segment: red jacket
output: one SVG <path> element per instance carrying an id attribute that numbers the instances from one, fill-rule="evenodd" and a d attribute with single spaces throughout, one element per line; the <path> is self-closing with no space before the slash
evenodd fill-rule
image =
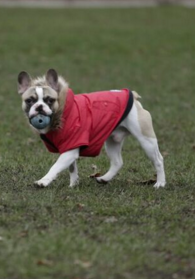
<path id="1" fill-rule="evenodd" d="M 80 148 L 80 156 L 89 156 L 93 157 L 99 155 L 102 147 L 105 141 L 120 122 L 122 117 L 127 115 L 131 108 L 133 103 L 133 94 L 127 89 L 108 91 L 96 92 L 88 94 L 82 94 L 74 95 L 72 90 L 69 88 L 62 117 L 62 128 L 57 130 L 48 132 L 46 135 L 41 135 L 42 140 L 43 139 L 46 146 L 50 152 L 56 152 L 61 154 L 72 149 Z"/>

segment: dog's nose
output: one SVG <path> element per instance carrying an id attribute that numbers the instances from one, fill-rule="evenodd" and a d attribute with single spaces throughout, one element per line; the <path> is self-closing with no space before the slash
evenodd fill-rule
<path id="1" fill-rule="evenodd" d="M 43 110 L 43 106 L 41 105 L 40 105 L 35 109 L 37 112 L 41 112 Z"/>

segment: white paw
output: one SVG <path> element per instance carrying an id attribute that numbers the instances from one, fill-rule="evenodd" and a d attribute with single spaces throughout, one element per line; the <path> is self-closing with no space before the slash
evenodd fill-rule
<path id="1" fill-rule="evenodd" d="M 69 187 L 72 188 L 77 185 L 79 184 L 79 178 L 75 179 L 77 180 L 71 181 L 70 180 L 70 184 Z"/>
<path id="2" fill-rule="evenodd" d="M 107 184 L 109 182 L 100 177 L 95 177 L 96 181 L 100 184 Z"/>
<path id="3" fill-rule="evenodd" d="M 154 186 L 154 188 L 159 189 L 157 188 L 164 187 L 166 183 L 165 181 L 164 181 L 157 181 Z"/>
<path id="4" fill-rule="evenodd" d="M 39 180 L 34 182 L 34 185 L 40 187 L 40 188 L 43 187 L 47 187 L 51 182 L 51 180 L 49 179 L 41 179 Z"/>

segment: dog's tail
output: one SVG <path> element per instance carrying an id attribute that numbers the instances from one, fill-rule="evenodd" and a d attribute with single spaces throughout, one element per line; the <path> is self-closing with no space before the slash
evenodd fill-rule
<path id="1" fill-rule="evenodd" d="M 140 99 L 141 97 L 136 91 L 132 91 L 133 95 L 136 100 Z"/>

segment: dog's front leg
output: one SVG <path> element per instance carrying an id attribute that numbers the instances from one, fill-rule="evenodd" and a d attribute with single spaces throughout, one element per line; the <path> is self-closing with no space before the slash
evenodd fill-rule
<path id="1" fill-rule="evenodd" d="M 79 183 L 79 181 L 78 170 L 76 161 L 75 161 L 70 165 L 69 169 L 70 177 L 70 183 L 69 187 L 73 187 Z"/>
<path id="2" fill-rule="evenodd" d="M 45 187 L 49 185 L 58 175 L 60 173 L 72 165 L 79 156 L 79 149 L 74 149 L 61 154 L 60 156 L 56 162 L 51 168 L 47 174 L 41 179 L 35 182 L 35 185 L 37 185 L 41 187 Z"/>

